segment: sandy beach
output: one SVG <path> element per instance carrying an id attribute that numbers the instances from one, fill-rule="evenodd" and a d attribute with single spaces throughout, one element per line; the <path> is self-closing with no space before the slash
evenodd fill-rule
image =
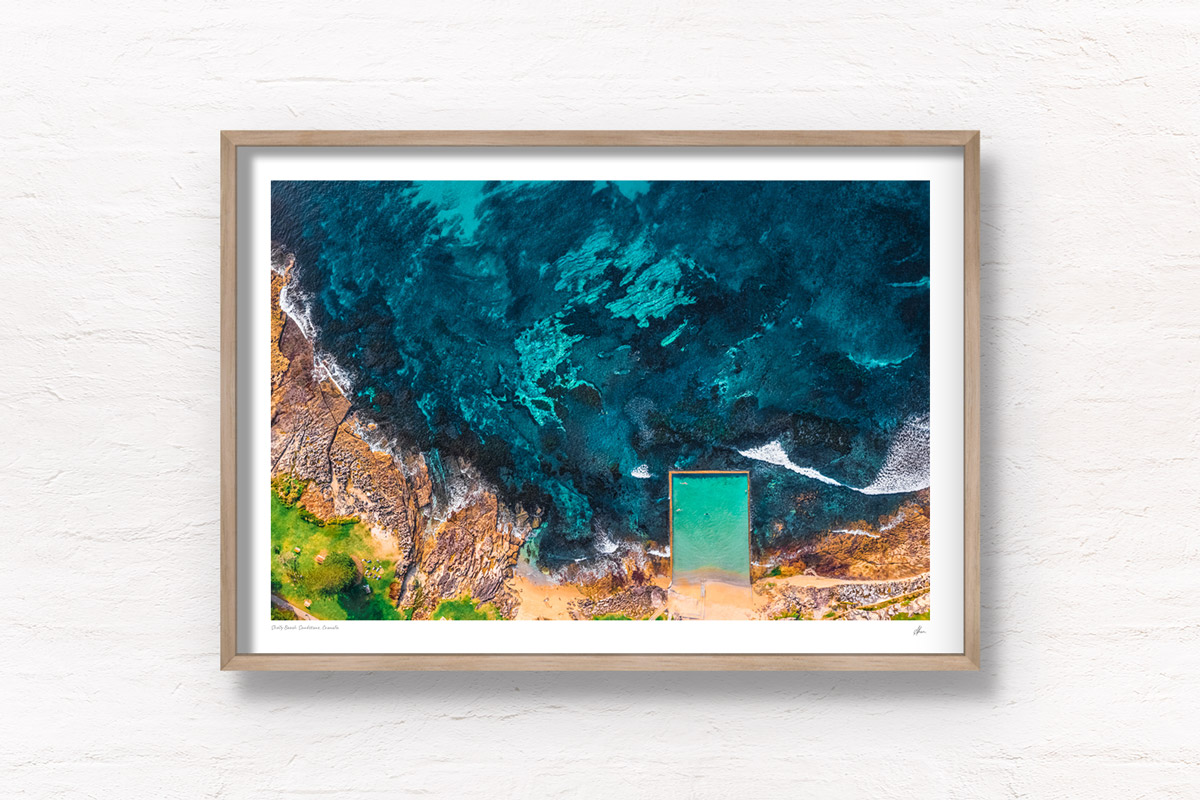
<path id="1" fill-rule="evenodd" d="M 571 619 L 570 606 L 585 599 L 579 588 L 571 584 L 556 583 L 522 559 L 517 565 L 513 583 L 514 588 L 520 598 L 520 602 L 515 619 L 522 620 L 539 620 Z"/>
<path id="2" fill-rule="evenodd" d="M 672 582 L 668 591 L 668 608 L 673 618 L 690 619 L 708 619 L 741 620 L 753 618 L 753 596 L 749 583 L 737 583 L 717 578 L 703 577 L 691 579 L 677 577 Z"/>

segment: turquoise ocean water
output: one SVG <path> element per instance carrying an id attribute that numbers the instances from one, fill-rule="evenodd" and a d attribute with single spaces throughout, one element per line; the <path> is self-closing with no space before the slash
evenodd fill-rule
<path id="1" fill-rule="evenodd" d="M 927 483 L 927 430 L 907 431 L 929 415 L 929 185 L 925 182 L 819 181 L 274 181 L 270 233 L 274 246 L 296 255 L 286 312 L 306 322 L 322 361 L 335 371 L 360 420 L 371 423 L 378 441 L 426 453 L 439 508 L 451 503 L 451 476 L 470 473 L 497 490 L 506 506 L 542 510 L 531 543 L 539 565 L 551 569 L 615 557 L 614 543 L 663 545 L 667 538 L 667 473 L 672 470 L 750 470 L 755 547 L 778 546 L 888 516 Z"/>

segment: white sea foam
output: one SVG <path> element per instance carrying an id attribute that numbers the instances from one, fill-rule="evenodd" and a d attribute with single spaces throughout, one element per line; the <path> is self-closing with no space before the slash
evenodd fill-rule
<path id="1" fill-rule="evenodd" d="M 650 479 L 652 476 L 647 464 L 642 464 L 630 472 L 631 476 L 640 479 Z"/>
<path id="2" fill-rule="evenodd" d="M 840 486 L 844 485 L 834 479 L 830 478 L 811 468 L 799 466 L 792 462 L 784 450 L 779 440 L 775 440 L 759 447 L 737 451 L 743 456 L 749 458 L 784 467 L 794 472 L 823 482 L 831 485 Z"/>
<path id="3" fill-rule="evenodd" d="M 928 414 L 907 418 L 897 431 L 890 445 L 882 467 L 871 484 L 862 488 L 848 486 L 813 469 L 795 464 L 784 450 L 780 440 L 775 440 L 756 448 L 738 451 L 742 456 L 778 466 L 834 486 L 841 486 L 868 495 L 896 494 L 910 492 L 928 488 L 930 481 L 930 427 Z"/>
<path id="4" fill-rule="evenodd" d="M 348 373 L 329 356 L 323 353 L 316 358 L 317 365 L 323 370 L 328 378 L 339 390 L 345 397 L 350 398 L 350 392 L 353 388 L 353 383 Z"/>
<path id="5" fill-rule="evenodd" d="M 356 417 L 354 424 L 354 434 L 367 445 L 371 451 L 390 456 L 397 465 L 403 466 L 401 460 L 397 455 L 396 449 L 398 442 L 394 439 L 386 441 L 378 430 L 369 430 L 363 427 Z"/>
<path id="6" fill-rule="evenodd" d="M 459 463 L 452 463 L 447 466 L 443 485 L 446 497 L 445 519 L 457 512 L 481 500 L 489 489 L 470 468 L 463 469 Z"/>
<path id="7" fill-rule="evenodd" d="M 837 529 L 832 531 L 832 533 L 839 534 L 859 535 L 874 538 L 879 538 L 879 535 L 862 529 Z"/>
<path id="8" fill-rule="evenodd" d="M 670 546 L 660 549 L 647 549 L 648 554 L 658 557 L 669 557 L 671 554 L 671 550 Z"/>
<path id="9" fill-rule="evenodd" d="M 904 421 L 894 436 L 883 465 L 873 482 L 859 491 L 869 495 L 904 493 L 928 488 L 930 484 L 930 421 L 928 415 L 910 417 Z"/>
<path id="10" fill-rule="evenodd" d="M 293 277 L 285 281 L 280 291 L 279 303 L 282 311 L 295 323 L 302 334 L 309 342 L 314 342 L 317 330 L 311 319 L 310 301 L 306 295 L 294 287 L 295 278 Z"/>
<path id="11" fill-rule="evenodd" d="M 280 289 L 279 303 L 281 311 L 295 324 L 303 336 L 313 347 L 315 365 L 338 389 L 343 395 L 349 398 L 354 385 L 349 373 L 343 368 L 327 353 L 318 349 L 317 337 L 320 331 L 312 321 L 311 306 L 311 298 L 296 287 L 298 264 L 293 263 L 290 269 L 291 273 Z M 272 267 L 277 272 L 282 272 L 274 263 Z"/>
<path id="12" fill-rule="evenodd" d="M 595 546 L 598 552 L 605 555 L 613 554 L 619 549 L 619 545 L 613 540 L 608 532 L 602 529 L 597 529 L 595 537 Z"/>

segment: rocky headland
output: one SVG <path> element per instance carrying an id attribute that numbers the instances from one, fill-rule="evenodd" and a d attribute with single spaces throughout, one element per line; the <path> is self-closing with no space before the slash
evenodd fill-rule
<path id="1" fill-rule="evenodd" d="M 439 503 L 425 454 L 381 446 L 371 440 L 375 425 L 357 416 L 330 368 L 316 352 L 302 325 L 280 305 L 294 266 L 294 257 L 278 250 L 274 253 L 271 291 L 272 337 L 271 452 L 272 478 L 286 477 L 307 483 L 296 503 L 318 520 L 356 519 L 399 552 L 388 599 L 411 619 L 428 619 L 443 601 L 468 599 L 477 605 L 489 604 L 504 618 L 515 618 L 523 598 L 532 592 L 516 578 L 516 570 L 522 545 L 540 523 L 540 509 L 507 508 L 468 464 L 442 464 L 448 489 Z M 560 582 L 574 584 L 579 593 L 562 616 L 581 619 L 609 615 L 645 617 L 664 606 L 662 586 L 668 561 L 635 549 L 582 566 L 573 564 L 542 583 L 551 586 Z"/>
<path id="2" fill-rule="evenodd" d="M 872 523 L 861 521 L 792 546 L 766 551 L 752 567 L 757 614 L 766 618 L 831 619 L 907 619 L 929 614 L 929 532 L 930 494 L 928 489 L 915 493 L 913 501 L 904 504 L 891 516 Z"/>

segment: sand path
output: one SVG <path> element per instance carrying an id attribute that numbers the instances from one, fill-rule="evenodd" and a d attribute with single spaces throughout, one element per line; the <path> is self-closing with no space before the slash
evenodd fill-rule
<path id="1" fill-rule="evenodd" d="M 305 620 L 318 621 L 318 618 L 309 613 L 303 608 L 296 606 L 285 600 L 277 595 L 271 594 L 272 605 L 289 610 L 296 614 L 299 619 Z"/>

